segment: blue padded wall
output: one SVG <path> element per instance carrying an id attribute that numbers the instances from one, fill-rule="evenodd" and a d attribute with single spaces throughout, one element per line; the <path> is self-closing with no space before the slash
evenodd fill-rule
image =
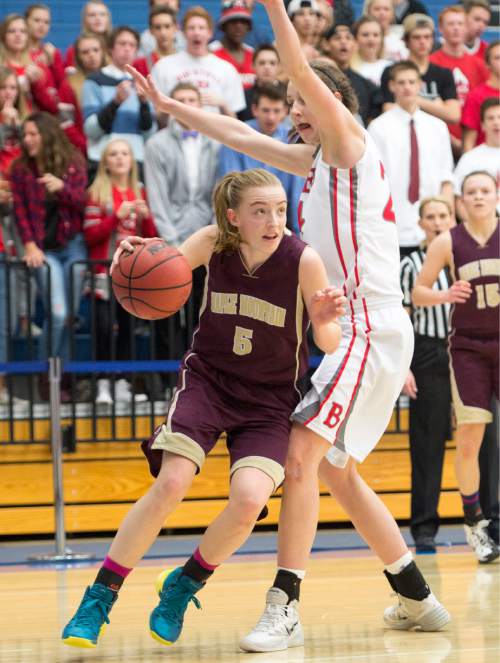
<path id="1" fill-rule="evenodd" d="M 72 0 L 45 0 L 52 10 L 52 27 L 49 38 L 55 45 L 64 50 L 79 34 L 81 6 L 85 3 Z M 107 3 L 110 8 L 113 16 L 114 25 L 127 24 L 141 31 L 146 27 L 148 14 L 148 0 L 111 0 Z M 203 0 L 199 2 L 191 0 L 182 0 L 181 13 L 188 7 L 195 4 L 201 4 L 207 8 L 216 20 L 219 14 L 220 0 Z M 8 13 L 23 11 L 31 2 L 27 1 L 1 0 L 0 18 Z M 427 0 L 427 5 L 431 14 L 435 19 L 439 11 L 446 3 L 442 1 Z M 265 11 L 261 5 L 256 5 L 255 12 L 256 20 L 261 20 Z M 358 0 L 354 0 L 356 15 L 359 16 L 363 3 Z"/>

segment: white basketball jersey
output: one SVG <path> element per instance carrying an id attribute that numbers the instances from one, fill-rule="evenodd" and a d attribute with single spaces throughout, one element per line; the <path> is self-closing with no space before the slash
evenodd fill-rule
<path id="1" fill-rule="evenodd" d="M 320 254 L 326 267 L 330 284 L 343 289 L 352 309 L 358 309 L 364 306 L 363 300 L 378 308 L 402 302 L 402 294 L 399 277 L 400 258 L 396 223 L 388 181 L 375 144 L 369 134 L 365 132 L 365 151 L 362 157 L 352 169 L 340 169 L 331 167 L 322 160 L 322 153 L 320 149 L 308 175 L 299 204 L 299 223 L 303 239 Z"/>

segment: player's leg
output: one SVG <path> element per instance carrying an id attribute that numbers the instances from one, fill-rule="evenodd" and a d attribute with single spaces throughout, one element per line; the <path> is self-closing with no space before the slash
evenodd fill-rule
<path id="1" fill-rule="evenodd" d="M 191 484 L 197 468 L 193 460 L 164 452 L 162 465 L 158 477 L 147 493 L 136 502 L 123 521 L 113 541 L 107 556 L 93 584 L 87 588 L 78 610 L 63 631 L 62 638 L 64 643 L 73 646 L 87 648 L 95 647 L 105 623 L 109 623 L 108 615 L 118 595 L 119 590 L 128 574 L 139 561 L 157 537 L 166 519 L 185 495 Z"/>
<path id="2" fill-rule="evenodd" d="M 496 559 L 500 554 L 498 547 L 488 533 L 488 521 L 482 513 L 479 496 L 479 452 L 483 439 L 486 424 L 492 420 L 490 409 L 490 401 L 495 388 L 495 378 L 492 372 L 492 358 L 488 351 L 490 346 L 497 346 L 497 341 L 489 342 L 476 339 L 455 336 L 450 339 L 451 379 L 453 403 L 457 422 L 456 442 L 457 446 L 455 468 L 464 511 L 464 527 L 468 543 L 473 548 L 479 563 L 488 563 Z"/>
<path id="3" fill-rule="evenodd" d="M 350 459 L 344 468 L 335 467 L 325 459 L 320 466 L 320 477 L 328 487 L 332 495 L 344 509 L 358 532 L 384 564 L 384 573 L 393 590 L 398 594 L 399 604 L 385 610 L 384 621 L 388 627 L 403 630 L 420 627 L 422 630 L 431 631 L 441 630 L 449 621 L 449 614 L 433 594 L 415 563 L 409 550 L 392 515 L 379 497 L 366 483 L 359 474 L 354 460 Z"/>
<path id="4" fill-rule="evenodd" d="M 265 610 L 253 630 L 240 641 L 240 647 L 246 651 L 276 651 L 303 644 L 303 634 L 299 619 L 298 606 L 300 595 L 300 584 L 305 575 L 305 569 L 317 528 L 319 504 L 318 475 L 318 467 L 330 444 L 312 431 L 299 424 L 293 424 L 285 469 L 285 477 L 279 522 L 278 543 L 278 569 L 272 586 L 267 593 Z"/>
<path id="5" fill-rule="evenodd" d="M 488 521 L 483 514 L 480 503 L 479 486 L 480 482 L 479 467 L 479 453 L 484 436 L 485 424 L 462 424 L 457 426 L 456 437 L 456 457 L 455 466 L 459 490 L 461 495 L 464 513 L 464 525 L 467 541 L 474 551 L 479 563 L 489 563 L 495 560 L 500 554 L 498 547 L 491 537 L 488 530 Z"/>
<path id="6" fill-rule="evenodd" d="M 261 470 L 254 467 L 240 467 L 232 476 L 228 503 L 225 508 L 206 530 L 196 550 L 183 566 L 170 572 L 166 571 L 160 575 L 158 583 L 160 594 L 160 602 L 151 614 L 150 629 L 152 636 L 162 644 L 173 644 L 180 636 L 183 625 L 184 615 L 191 600 L 198 608 L 200 606 L 195 594 L 204 586 L 218 566 L 235 552 L 249 536 L 261 511 L 276 486 L 273 478 Z"/>

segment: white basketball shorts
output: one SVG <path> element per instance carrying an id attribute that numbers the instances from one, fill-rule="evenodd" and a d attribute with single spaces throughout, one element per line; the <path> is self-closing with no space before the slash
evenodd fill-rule
<path id="1" fill-rule="evenodd" d="M 331 464 L 344 468 L 350 455 L 359 462 L 363 461 L 380 440 L 389 422 L 394 406 L 406 379 L 413 353 L 414 335 L 409 317 L 401 305 L 371 309 L 368 303 L 366 308 L 342 319 L 342 341 L 334 354 L 326 355 L 312 377 L 312 387 L 301 401 L 292 415 L 292 420 L 301 423 L 331 443 L 332 447 L 325 456 Z"/>

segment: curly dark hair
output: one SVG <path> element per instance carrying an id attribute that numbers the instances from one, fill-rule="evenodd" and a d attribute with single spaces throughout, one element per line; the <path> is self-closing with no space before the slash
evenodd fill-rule
<path id="1" fill-rule="evenodd" d="M 43 172 L 47 172 L 61 178 L 65 175 L 69 165 L 83 159 L 79 151 L 73 146 L 60 126 L 59 121 L 53 116 L 47 112 L 39 111 L 28 116 L 23 123 L 23 130 L 27 122 L 33 122 L 37 127 L 42 139 L 42 146 L 40 154 L 35 159 L 29 155 L 23 143 L 21 155 L 17 161 L 29 167 L 34 166 L 35 160 Z"/>

